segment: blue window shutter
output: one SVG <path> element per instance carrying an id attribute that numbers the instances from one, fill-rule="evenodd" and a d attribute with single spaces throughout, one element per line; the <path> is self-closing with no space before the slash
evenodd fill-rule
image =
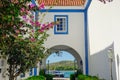
<path id="1" fill-rule="evenodd" d="M 37 68 L 34 68 L 34 76 L 37 76 Z"/>

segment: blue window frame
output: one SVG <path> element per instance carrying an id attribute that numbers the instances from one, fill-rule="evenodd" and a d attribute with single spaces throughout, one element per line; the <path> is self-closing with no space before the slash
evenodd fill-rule
<path id="1" fill-rule="evenodd" d="M 34 69 L 30 68 L 29 73 L 30 77 L 31 76 L 33 75 L 33 70 Z"/>
<path id="2" fill-rule="evenodd" d="M 68 34 L 68 15 L 55 15 L 54 17 L 54 21 L 60 22 L 58 23 L 60 24 L 55 25 L 54 30 L 54 34 Z"/>
<path id="3" fill-rule="evenodd" d="M 22 78 L 25 77 L 25 73 L 21 73 L 20 77 Z"/>

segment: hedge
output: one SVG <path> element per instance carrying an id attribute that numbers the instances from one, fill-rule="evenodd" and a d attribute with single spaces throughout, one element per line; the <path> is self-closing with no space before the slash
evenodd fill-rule
<path id="1" fill-rule="evenodd" d="M 40 69 L 39 75 L 41 75 L 47 78 L 45 79 L 47 80 L 53 80 L 53 75 L 49 74 L 46 74 L 44 69 L 42 69 L 41 71 Z"/>
<path id="2" fill-rule="evenodd" d="M 99 80 L 99 78 L 95 76 L 91 76 L 83 75 L 78 75 L 77 79 L 78 77 L 78 80 Z"/>
<path id="3" fill-rule="evenodd" d="M 31 77 L 30 77 L 24 80 L 45 80 L 45 77 L 43 76 L 33 76 Z"/>

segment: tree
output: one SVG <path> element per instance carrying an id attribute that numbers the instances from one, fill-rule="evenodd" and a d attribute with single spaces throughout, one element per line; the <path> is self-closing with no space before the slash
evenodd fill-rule
<path id="1" fill-rule="evenodd" d="M 34 17 L 35 18 L 32 13 L 37 10 L 43 9 L 44 8 L 44 4 L 42 2 L 40 6 L 39 4 L 38 6 L 29 2 L 32 0 L 0 0 L 0 51 L 2 56 L 6 59 L 9 66 L 7 70 L 9 74 L 8 73 L 9 79 L 10 80 L 15 80 L 16 77 L 33 67 L 35 67 L 38 62 L 44 57 L 44 52 L 45 54 L 46 49 L 43 45 L 45 41 L 49 35 L 46 32 L 51 28 L 52 28 L 55 23 L 53 22 L 49 23 L 48 21 L 46 24 L 43 24 L 38 21 L 34 21 Z"/>

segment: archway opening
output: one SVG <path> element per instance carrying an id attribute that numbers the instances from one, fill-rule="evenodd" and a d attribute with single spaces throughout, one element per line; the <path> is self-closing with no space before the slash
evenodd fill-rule
<path id="1" fill-rule="evenodd" d="M 78 71 L 77 59 L 76 61 L 75 57 L 68 52 L 66 51 L 61 51 L 58 53 L 53 52 L 55 53 L 53 53 L 49 56 L 48 57 L 46 60 L 46 63 L 47 73 L 52 74 L 56 77 L 66 77 L 64 78 L 70 77 L 70 75 L 75 73 L 76 71 L 77 69 Z"/>
<path id="2" fill-rule="evenodd" d="M 51 63 L 55 63 L 59 61 L 60 62 L 65 64 L 66 63 L 66 65 L 64 66 L 67 66 L 67 62 L 65 62 L 63 61 L 68 61 L 69 62 L 70 61 L 73 67 L 74 68 L 71 68 L 67 67 L 67 72 L 68 71 L 72 71 L 71 74 L 76 72 L 77 71 L 81 72 L 81 73 L 85 72 L 83 70 L 83 66 L 84 64 L 82 59 L 80 55 L 80 53 L 79 53 L 74 49 L 71 47 L 64 45 L 58 45 L 51 47 L 48 52 L 50 53 L 45 55 L 47 56 L 42 60 L 40 69 L 45 69 L 46 73 L 49 74 L 54 74 L 55 71 L 57 73 L 58 71 L 58 74 L 62 74 L 65 72 L 61 73 L 61 71 L 65 71 L 65 67 L 64 68 L 64 70 L 62 66 L 56 65 L 55 64 L 55 68 L 51 68 Z M 69 72 L 67 76 L 64 75 L 64 76 L 61 77 L 70 77 L 70 76 Z"/>
<path id="3" fill-rule="evenodd" d="M 83 73 L 83 62 L 80 56 L 80 54 L 78 54 L 75 50 L 70 47 L 62 45 L 58 45 L 60 46 L 57 46 L 50 48 L 51 53 L 46 57 L 44 61 L 45 61 L 45 66 L 46 66 L 45 70 L 46 68 L 46 73 L 51 74 L 52 74 L 56 76 L 57 77 L 65 77 L 67 78 L 71 76 L 69 75 L 76 73 L 78 71 L 82 73 Z M 55 73 L 58 74 L 64 74 L 60 76 L 61 75 L 56 75 L 55 74 Z"/>

